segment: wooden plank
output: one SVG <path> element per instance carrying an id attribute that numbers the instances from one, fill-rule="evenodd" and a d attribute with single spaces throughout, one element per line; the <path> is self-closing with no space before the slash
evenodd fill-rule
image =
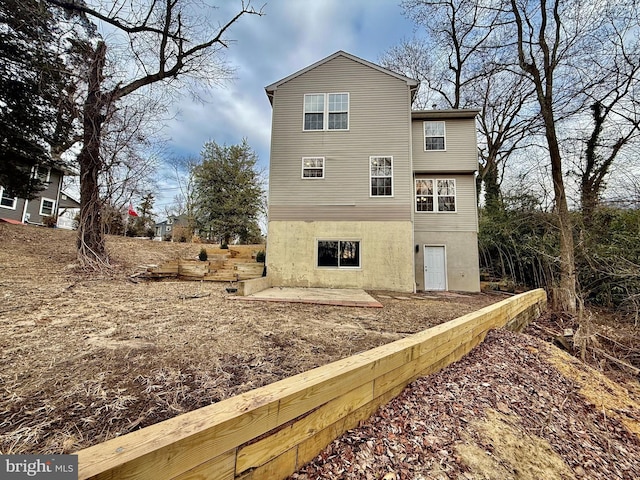
<path id="1" fill-rule="evenodd" d="M 190 470 L 275 427 L 277 416 L 277 402 L 270 398 L 261 398 L 249 392 L 165 421 L 77 452 L 79 461 L 79 479 L 140 479 L 153 478 L 157 480 L 170 479 Z"/>
<path id="2" fill-rule="evenodd" d="M 343 394 L 283 429 L 255 443 L 239 448 L 236 467 L 236 474 L 261 465 L 272 459 L 344 417 L 373 399 L 373 382 L 369 382 L 349 392 Z"/>
<path id="3" fill-rule="evenodd" d="M 248 472 L 237 478 L 240 480 L 270 480 L 285 479 L 296 471 L 297 448 L 293 448 L 266 464 L 254 470 Z"/>
<path id="4" fill-rule="evenodd" d="M 369 418 L 383 405 L 387 403 L 401 393 L 405 386 L 399 386 L 374 399 L 351 413 L 346 417 L 318 432 L 308 439 L 300 443 L 298 450 L 297 470 L 307 463 L 314 459 L 322 450 L 334 440 L 347 431 L 358 426 L 363 421 Z"/>
<path id="5" fill-rule="evenodd" d="M 172 480 L 208 480 L 212 479 L 221 480 L 233 480 L 235 476 L 235 462 L 236 450 L 233 449 L 198 466 L 188 471 L 173 478 Z"/>

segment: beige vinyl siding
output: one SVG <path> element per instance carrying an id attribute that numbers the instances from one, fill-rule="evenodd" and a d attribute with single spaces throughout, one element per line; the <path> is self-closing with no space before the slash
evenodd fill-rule
<path id="1" fill-rule="evenodd" d="M 425 140 L 423 124 L 425 120 L 421 119 L 413 119 L 412 124 L 413 152 L 413 165 L 414 171 L 427 172 L 431 171 L 476 172 L 478 166 L 475 119 L 469 119 L 442 118 L 443 119 L 431 119 L 427 121 L 445 121 L 445 151 L 425 151 Z"/>
<path id="2" fill-rule="evenodd" d="M 398 210 L 402 211 L 403 218 L 408 218 L 413 191 L 409 152 L 410 93 L 406 82 L 344 57 L 337 57 L 279 86 L 274 94 L 273 107 L 269 202 L 271 219 L 275 214 L 279 220 L 285 220 L 288 211 L 296 220 L 301 218 L 299 207 L 319 206 L 319 214 L 323 211 L 322 205 L 344 205 L 333 208 L 341 219 L 367 219 L 377 209 L 376 220 L 397 220 Z M 303 103 L 305 94 L 320 93 L 349 93 L 349 131 L 303 131 Z M 370 197 L 369 156 L 393 156 L 393 197 Z M 302 157 L 325 157 L 325 179 L 301 179 L 300 166 Z M 305 219 L 312 219 L 312 209 L 308 209 Z"/>
<path id="3" fill-rule="evenodd" d="M 471 232 L 477 232 L 478 227 L 477 214 L 475 180 L 473 175 L 442 175 L 416 174 L 416 178 L 447 179 L 455 179 L 456 183 L 456 212 L 416 212 L 414 215 L 415 232 L 460 232 L 464 231 Z M 415 197 L 414 195 L 413 207 L 415 210 Z"/>
<path id="4" fill-rule="evenodd" d="M 271 205 L 269 211 L 269 220 L 274 221 L 290 220 L 303 221 L 376 221 L 380 220 L 380 207 L 373 205 L 326 205 L 304 206 L 291 204 L 289 205 Z M 397 221 L 411 221 L 411 212 L 410 205 L 392 205 L 384 207 L 384 217 Z"/>

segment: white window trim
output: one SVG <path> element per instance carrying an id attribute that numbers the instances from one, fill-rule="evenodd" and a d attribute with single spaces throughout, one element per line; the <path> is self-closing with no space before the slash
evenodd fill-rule
<path id="1" fill-rule="evenodd" d="M 368 166 L 369 172 L 369 186 L 368 184 L 369 192 L 369 198 L 393 198 L 395 193 L 394 188 L 394 161 L 392 155 L 374 155 L 369 157 L 369 162 Z M 391 195 L 373 195 L 372 192 L 371 180 L 374 178 L 371 173 L 371 163 L 374 158 L 391 158 Z M 377 178 L 388 178 L 386 177 L 374 177 Z"/>
<path id="2" fill-rule="evenodd" d="M 362 240 L 359 238 L 323 238 L 316 238 L 315 245 L 315 250 L 314 254 L 315 260 L 315 268 L 322 270 L 362 270 Z M 337 267 L 329 266 L 318 266 L 318 252 L 319 242 L 338 242 L 338 252 L 340 248 L 340 242 L 359 242 L 358 256 L 359 254 L 358 261 L 359 266 L 355 267 L 349 266 L 342 266 L 338 265 Z"/>
<path id="3" fill-rule="evenodd" d="M 44 216 L 55 216 L 56 212 L 56 201 L 53 199 L 42 197 L 41 200 L 40 204 L 39 215 Z M 51 202 L 52 204 L 51 212 L 50 214 L 46 213 L 43 213 L 43 205 L 45 201 Z"/>
<path id="4" fill-rule="evenodd" d="M 2 208 L 10 210 L 16 210 L 18 197 L 13 197 L 13 206 L 8 206 L 2 205 L 0 202 L 0 208 Z M 0 198 L 2 198 L 4 194 L 5 189 L 4 188 L 0 186 Z"/>
<path id="5" fill-rule="evenodd" d="M 304 94 L 303 101 L 302 130 L 305 132 L 338 131 L 349 131 L 350 127 L 350 92 L 330 92 L 328 93 L 312 93 Z M 329 113 L 340 113 L 338 112 L 329 112 L 329 95 L 340 95 L 342 94 L 347 95 L 347 128 L 343 129 L 328 129 L 329 121 Z M 305 129 L 305 117 L 306 113 L 321 113 L 319 112 L 306 112 L 306 96 L 315 96 L 318 95 L 323 95 L 323 129 Z"/>
<path id="6" fill-rule="evenodd" d="M 457 213 L 458 197 L 458 192 L 456 179 L 452 178 L 436 178 L 418 177 L 414 179 L 414 212 L 418 214 L 452 214 Z M 454 182 L 454 188 L 455 192 L 454 197 L 454 203 L 455 207 L 453 211 L 438 211 L 438 205 L 437 180 L 445 180 Z M 431 180 L 433 183 L 433 189 L 434 193 L 433 197 L 434 203 L 434 211 L 421 211 L 417 209 L 417 182 L 420 180 Z"/>
<path id="7" fill-rule="evenodd" d="M 47 172 L 46 177 L 43 181 L 43 183 L 51 183 L 51 168 L 47 166 Z M 39 175 L 39 170 L 44 167 L 42 167 L 34 166 L 33 175 L 34 178 L 37 178 Z"/>
<path id="8" fill-rule="evenodd" d="M 304 180 L 320 180 L 325 178 L 325 166 L 326 162 L 325 157 L 317 156 L 311 156 L 309 157 L 302 157 L 301 172 L 301 178 Z M 305 168 L 304 164 L 305 160 L 309 160 L 310 159 L 322 159 L 322 176 L 318 177 L 304 177 Z M 317 169 L 320 167 L 307 167 L 310 169 Z"/>
<path id="9" fill-rule="evenodd" d="M 442 152 L 447 150 L 446 129 L 446 121 L 423 121 L 423 151 L 428 152 Z M 443 134 L 444 148 L 436 150 L 427 150 L 426 145 L 426 137 L 427 139 L 426 130 L 426 125 L 429 123 L 439 123 L 443 124 Z M 430 135 L 429 138 L 440 138 L 440 136 L 436 136 Z"/>

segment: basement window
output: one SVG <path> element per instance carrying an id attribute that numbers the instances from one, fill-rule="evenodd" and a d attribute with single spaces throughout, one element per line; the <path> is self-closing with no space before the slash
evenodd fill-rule
<path id="1" fill-rule="evenodd" d="M 360 268 L 360 241 L 354 240 L 319 240 L 317 251 L 317 267 L 340 268 Z"/>

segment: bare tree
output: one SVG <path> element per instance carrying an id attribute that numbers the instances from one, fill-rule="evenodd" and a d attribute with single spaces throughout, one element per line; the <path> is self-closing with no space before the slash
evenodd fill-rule
<path id="1" fill-rule="evenodd" d="M 87 93 L 83 108 L 83 146 L 79 155 L 81 190 L 81 209 L 78 233 L 78 259 L 82 267 L 98 269 L 109 265 L 102 229 L 98 180 L 102 167 L 100 156 L 102 129 L 105 119 L 116 109 L 120 99 L 146 87 L 161 83 L 167 87 L 177 87 L 181 78 L 197 78 L 214 82 L 228 73 L 220 59 L 220 53 L 227 45 L 226 35 L 230 27 L 246 14 L 262 14 L 243 1 L 239 10 L 232 18 L 216 27 L 204 23 L 205 15 L 197 15 L 193 4 L 187 0 L 172 0 L 156 1 L 134 4 L 121 0 L 91 7 L 82 2 L 70 0 L 46 0 L 68 10 L 82 12 L 109 25 L 128 36 L 130 53 L 136 64 L 134 76 L 110 85 L 105 80 L 104 73 L 107 49 L 105 42 L 99 42 L 91 53 Z"/>
<path id="2" fill-rule="evenodd" d="M 520 72 L 515 72 L 509 54 L 508 39 L 512 37 L 509 20 L 496 0 L 407 0 L 402 3 L 406 15 L 423 29 L 425 36 L 406 41 L 386 52 L 381 61 L 386 66 L 421 81 L 422 86 L 418 96 L 418 108 L 429 108 L 438 104 L 448 108 L 481 108 L 479 119 L 479 192 L 483 185 L 488 210 L 500 205 L 500 187 L 502 172 L 510 155 L 525 146 L 536 120 L 531 103 L 534 91 L 525 81 Z"/>
<path id="3" fill-rule="evenodd" d="M 558 217 L 560 252 L 559 258 L 560 284 L 554 299 L 560 308 L 572 313 L 576 312 L 577 306 L 575 257 L 572 224 L 569 212 L 564 180 L 563 165 L 558 132 L 558 112 L 562 112 L 560 103 L 563 89 L 557 84 L 563 79 L 568 83 L 568 76 L 562 77 L 563 69 L 569 65 L 573 55 L 578 56 L 578 49 L 586 31 L 593 26 L 593 13 L 578 1 L 572 2 L 553 0 L 548 5 L 547 0 L 510 0 L 512 13 L 517 32 L 518 64 L 534 87 L 542 119 L 551 167 L 551 174 L 553 183 L 555 207 Z"/>
<path id="4" fill-rule="evenodd" d="M 598 78 L 585 93 L 591 105 L 592 129 L 585 142 L 584 152 L 580 164 L 580 197 L 583 221 L 588 226 L 591 222 L 593 213 L 603 195 L 612 166 L 624 148 L 640 137 L 640 99 L 638 95 L 640 88 L 640 38 L 638 34 L 640 27 L 637 5 L 629 4 L 623 12 L 609 5 L 605 17 L 607 21 L 607 35 L 596 35 L 592 40 L 597 47 L 594 51 L 601 52 L 590 59 L 593 71 L 598 72 Z"/>
<path id="5" fill-rule="evenodd" d="M 178 157 L 168 161 L 173 171 L 175 180 L 178 186 L 179 192 L 174 198 L 173 212 L 167 211 L 167 214 L 186 215 L 187 219 L 187 228 L 192 235 L 198 227 L 200 222 L 196 216 L 197 198 L 196 185 L 194 172 L 197 166 L 201 163 L 199 159 L 195 157 Z"/>

